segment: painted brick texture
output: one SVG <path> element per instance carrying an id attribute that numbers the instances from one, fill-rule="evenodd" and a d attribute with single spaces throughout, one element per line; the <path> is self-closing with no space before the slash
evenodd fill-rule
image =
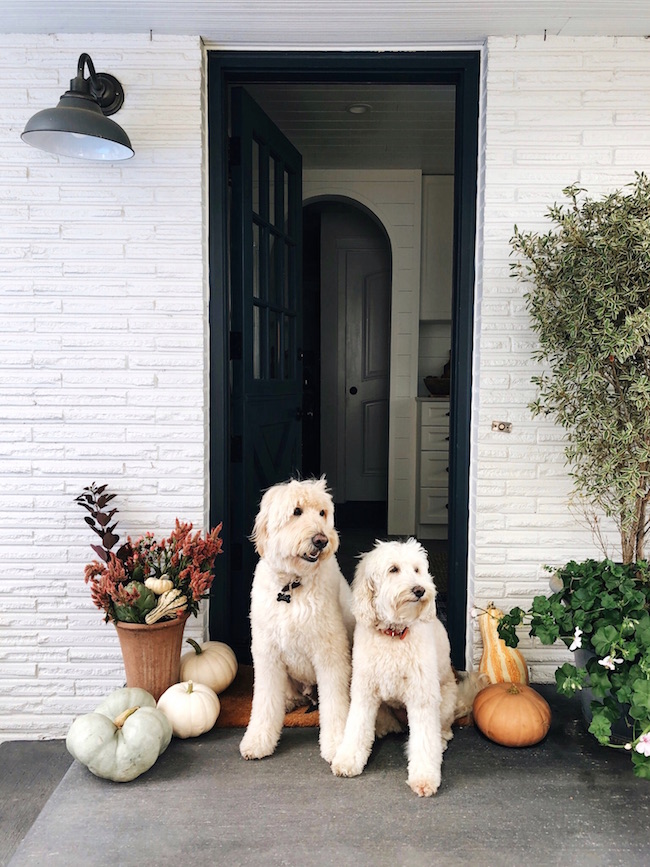
<path id="1" fill-rule="evenodd" d="M 523 299 L 523 288 L 509 275 L 510 241 L 515 224 L 527 230 L 547 230 L 546 209 L 575 181 L 597 196 L 632 182 L 635 170 L 648 171 L 650 160 L 650 54 L 646 39 L 524 37 L 488 40 L 485 128 L 485 196 L 480 259 L 482 283 L 477 311 L 477 356 L 474 401 L 473 457 L 471 511 L 476 530 L 471 539 L 470 585 L 473 602 L 479 606 L 493 600 L 500 608 L 528 604 L 535 593 L 548 593 L 548 577 L 543 564 L 559 565 L 569 559 L 601 555 L 590 533 L 568 509 L 569 486 L 560 430 L 549 421 L 532 418 L 526 406 L 536 395 L 529 378 L 539 371 L 530 354 L 535 345 Z M 551 680 L 556 666 L 566 654 L 560 647 L 547 648 L 526 638 L 521 645 L 536 681 Z M 492 419 L 512 421 L 512 434 L 491 433 Z M 481 650 L 476 627 L 470 630 L 476 662 Z M 616 554 L 616 533 L 609 536 Z"/>
<path id="2" fill-rule="evenodd" d="M 0 739 L 62 737 L 74 716 L 92 708 L 98 697 L 123 682 L 121 659 L 114 631 L 92 605 L 82 576 L 91 540 L 72 498 L 90 481 L 107 481 L 119 494 L 121 534 L 168 533 L 176 516 L 207 526 L 207 306 L 206 291 L 203 73 L 200 41 L 197 37 L 0 35 L 0 238 Z M 559 432 L 548 422 L 530 417 L 533 336 L 524 308 L 523 289 L 508 276 L 512 227 L 545 228 L 544 212 L 567 184 L 577 180 L 596 195 L 622 185 L 650 164 L 650 53 L 644 39 L 489 39 L 479 180 L 484 200 L 479 220 L 475 379 L 474 383 L 468 580 L 471 604 L 523 605 L 548 586 L 542 565 L 599 553 L 590 535 L 567 510 L 569 487 Z M 80 52 L 89 51 L 98 70 L 115 73 L 126 89 L 126 103 L 115 119 L 128 131 L 137 155 L 129 162 L 104 165 L 60 159 L 25 146 L 18 137 L 27 119 L 38 109 L 55 104 L 73 75 Z M 563 651 L 522 642 L 535 680 L 550 680 Z M 492 418 L 513 421 L 511 435 L 491 433 Z M 477 660 L 481 647 L 471 626 L 468 656 Z M 204 634 L 203 617 L 187 631 Z"/>
<path id="3" fill-rule="evenodd" d="M 0 420 L 0 739 L 64 736 L 73 717 L 92 708 L 101 696 L 124 682 L 116 631 L 92 604 L 82 574 L 94 538 L 73 499 L 90 481 L 107 482 L 118 495 L 121 536 L 151 531 L 167 536 L 176 516 L 206 527 L 206 467 L 207 303 L 204 277 L 202 51 L 197 37 L 94 36 L 30 36 L 0 36 L 0 146 Z M 89 52 L 97 70 L 114 73 L 125 87 L 125 104 L 114 119 L 127 130 L 136 153 L 132 160 L 108 165 L 56 157 L 26 146 L 19 138 L 24 124 L 35 111 L 54 105 L 74 75 L 80 52 Z M 205 614 L 185 630 L 203 638 Z"/>

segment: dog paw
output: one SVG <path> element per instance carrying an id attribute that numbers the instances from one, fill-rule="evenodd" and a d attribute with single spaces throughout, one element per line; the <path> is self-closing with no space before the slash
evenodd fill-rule
<path id="1" fill-rule="evenodd" d="M 343 719 L 343 725 L 340 725 L 333 729 L 330 727 L 325 731 L 321 728 L 319 739 L 321 757 L 327 762 L 331 764 L 339 748 L 343 741 L 344 733 L 344 725 L 345 721 Z"/>
<path id="2" fill-rule="evenodd" d="M 437 784 L 435 781 L 426 779 L 410 779 L 409 777 L 408 784 L 412 791 L 420 797 L 429 797 L 435 794 L 439 786 L 439 781 Z"/>
<path id="3" fill-rule="evenodd" d="M 250 736 L 245 735 L 240 744 L 240 752 L 242 757 L 247 760 L 256 759 L 261 759 L 272 755 L 275 749 L 276 743 L 266 738 Z"/>
<path id="4" fill-rule="evenodd" d="M 337 752 L 331 764 L 333 775 L 341 777 L 352 777 L 360 775 L 365 765 L 366 764 L 353 755 L 348 755 Z"/>
<path id="5" fill-rule="evenodd" d="M 443 753 L 447 749 L 449 741 L 453 738 L 453 733 L 450 728 L 449 730 L 443 730 L 441 733 L 441 748 Z"/>

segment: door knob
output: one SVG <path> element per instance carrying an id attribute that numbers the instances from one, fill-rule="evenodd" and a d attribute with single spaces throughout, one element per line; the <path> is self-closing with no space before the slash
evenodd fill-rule
<path id="1" fill-rule="evenodd" d="M 356 395 L 358 391 L 357 387 L 353 386 L 351 388 L 350 386 L 349 393 L 352 395 Z"/>

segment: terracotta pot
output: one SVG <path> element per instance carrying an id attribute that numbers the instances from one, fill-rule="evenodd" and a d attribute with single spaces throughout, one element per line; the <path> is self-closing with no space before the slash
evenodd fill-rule
<path id="1" fill-rule="evenodd" d="M 180 660 L 184 627 L 190 613 L 186 613 L 173 620 L 156 623 L 152 625 L 127 623 L 117 621 L 115 625 L 120 642 L 128 687 L 140 687 L 147 691 L 157 700 L 167 688 L 180 681 Z"/>

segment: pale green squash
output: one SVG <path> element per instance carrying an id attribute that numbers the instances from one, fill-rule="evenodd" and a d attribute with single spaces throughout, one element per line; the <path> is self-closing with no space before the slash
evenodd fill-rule
<path id="1" fill-rule="evenodd" d="M 150 769 L 171 742 L 172 728 L 165 715 L 156 709 L 156 702 L 147 691 L 137 688 L 117 689 L 103 701 L 94 712 L 79 717 L 71 725 L 66 740 L 66 747 L 73 757 L 86 766 L 96 776 L 118 782 L 130 781 Z"/>

